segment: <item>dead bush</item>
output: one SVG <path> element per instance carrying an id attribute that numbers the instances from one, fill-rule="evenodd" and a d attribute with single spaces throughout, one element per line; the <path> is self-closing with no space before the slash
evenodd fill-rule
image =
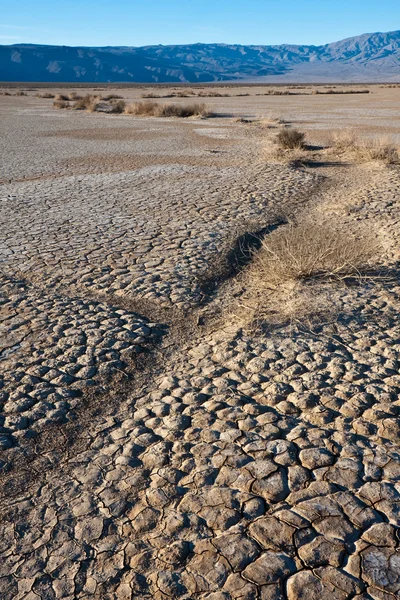
<path id="1" fill-rule="evenodd" d="M 346 156 L 356 162 L 379 162 L 385 164 L 396 164 L 400 163 L 400 158 L 398 149 L 386 139 L 382 138 L 363 140 L 359 140 L 354 131 L 340 131 L 332 135 L 332 143 L 335 151 L 340 154 Z"/>
<path id="2" fill-rule="evenodd" d="M 277 134 L 276 141 L 280 148 L 288 150 L 301 149 L 305 148 L 305 134 L 296 129 L 287 129 L 283 129 Z"/>
<path id="3" fill-rule="evenodd" d="M 171 117 L 178 117 L 185 118 L 193 116 L 204 117 L 210 116 L 211 114 L 206 107 L 206 105 L 201 103 L 185 104 L 169 104 L 161 105 L 155 102 L 149 101 L 143 101 L 128 105 L 125 109 L 125 113 L 133 115 L 142 116 Z"/>
<path id="4" fill-rule="evenodd" d="M 123 98 L 122 96 L 114 94 L 110 94 L 108 95 L 104 96 L 103 95 L 102 100 L 107 101 L 115 100 L 119 100 Z"/>
<path id="5" fill-rule="evenodd" d="M 37 99 L 38 98 L 51 99 L 55 98 L 55 95 L 51 93 L 45 92 L 44 93 L 40 93 L 36 94 Z"/>
<path id="6" fill-rule="evenodd" d="M 163 105 L 159 107 L 157 116 L 164 117 L 172 117 L 187 118 L 193 116 L 202 117 L 206 117 L 210 116 L 210 112 L 207 108 L 205 104 L 201 103 L 194 103 L 190 104 L 169 104 Z"/>
<path id="7" fill-rule="evenodd" d="M 64 109 L 69 108 L 69 103 L 65 101 L 61 100 L 54 100 L 53 105 L 54 108 L 59 109 Z"/>
<path id="8" fill-rule="evenodd" d="M 72 108 L 75 110 L 86 110 L 92 112 L 96 111 L 99 103 L 99 97 L 91 95 L 92 94 L 88 94 L 80 98 L 73 103 Z"/>
<path id="9" fill-rule="evenodd" d="M 277 146 L 270 146 L 264 150 L 264 156 L 268 163 L 269 162 L 287 165 L 293 167 L 300 167 L 309 165 L 311 161 L 311 154 L 308 150 L 300 148 L 296 148 L 292 150 L 288 150 Z"/>
<path id="10" fill-rule="evenodd" d="M 149 101 L 142 101 L 130 104 L 125 107 L 125 114 L 140 116 L 155 116 L 157 109 L 159 105 L 155 102 Z"/>
<path id="11" fill-rule="evenodd" d="M 379 249 L 373 239 L 349 227 L 343 227 L 341 223 L 331 224 L 305 221 L 300 223 L 281 226 L 262 240 L 261 248 L 253 254 L 253 259 L 248 270 L 242 274 L 245 293 L 242 301 L 247 310 L 245 318 L 251 323 L 265 319 L 278 323 L 307 318 L 332 310 L 332 298 L 335 293 L 332 283 L 367 276 L 376 262 Z"/>
<path id="12" fill-rule="evenodd" d="M 56 93 L 55 100 L 58 101 L 68 101 L 69 99 L 70 98 L 66 95 L 59 93 L 57 95 Z"/>
<path id="13" fill-rule="evenodd" d="M 121 100 L 116 100 L 118 101 L 112 101 L 111 104 L 112 107 L 110 112 L 120 114 L 124 113 L 126 106 L 126 105 L 125 101 Z"/>
<path id="14" fill-rule="evenodd" d="M 67 100 L 74 101 L 79 100 L 83 97 L 81 96 L 75 92 L 70 92 L 66 98 Z"/>

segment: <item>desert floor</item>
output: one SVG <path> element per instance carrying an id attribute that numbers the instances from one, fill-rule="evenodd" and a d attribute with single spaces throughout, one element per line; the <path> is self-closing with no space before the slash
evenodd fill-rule
<path id="1" fill-rule="evenodd" d="M 1 95 L 0 250 L 0 596 L 1 600 L 73 599 L 330 600 L 393 600 L 400 597 L 400 372 L 400 278 L 400 166 L 335 157 L 328 149 L 333 132 L 350 128 L 362 139 L 385 137 L 400 145 L 400 89 L 370 86 L 371 94 L 264 96 L 264 87 L 201 88 L 231 95 L 201 99 L 216 113 L 211 119 L 150 118 L 53 109 L 53 99 L 37 98 L 36 93 L 77 90 L 24 86 L 26 96 Z M 349 282 L 327 280 L 323 291 L 332 304 L 327 314 L 319 310 L 320 284 L 315 284 L 315 306 L 286 318 L 285 296 L 258 324 L 248 324 L 248 294 L 242 278 L 255 256 L 242 245 L 305 218 L 325 229 L 333 223 L 366 231 L 377 241 L 376 274 Z M 284 125 L 306 131 L 311 161 L 298 166 L 267 158 L 275 137 Z M 172 88 L 106 88 L 95 93 L 117 93 L 130 102 L 147 93 L 168 94 Z M 191 98 L 163 99 L 158 102 L 190 103 Z"/>

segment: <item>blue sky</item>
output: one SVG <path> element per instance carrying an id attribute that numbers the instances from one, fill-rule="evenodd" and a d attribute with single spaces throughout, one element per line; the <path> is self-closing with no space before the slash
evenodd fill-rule
<path id="1" fill-rule="evenodd" d="M 61 3 L 50 0 L 5 0 L 0 15 L 0 44 L 32 43 L 75 45 L 127 45 L 203 43 L 216 42 L 250 44 L 268 44 L 291 43 L 323 44 L 366 32 L 400 30 L 400 0 L 168 0 L 67 0 Z"/>

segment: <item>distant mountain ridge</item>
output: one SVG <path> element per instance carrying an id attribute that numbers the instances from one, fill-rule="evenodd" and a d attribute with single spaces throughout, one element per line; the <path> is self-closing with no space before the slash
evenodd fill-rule
<path id="1" fill-rule="evenodd" d="M 20 44 L 0 46 L 0 81 L 75 82 L 199 83 L 224 81 L 271 82 L 380 82 L 400 81 L 400 31 L 365 34 L 322 46 L 285 44 L 281 45 L 192 44 L 182 45 L 131 47 L 78 47 Z"/>

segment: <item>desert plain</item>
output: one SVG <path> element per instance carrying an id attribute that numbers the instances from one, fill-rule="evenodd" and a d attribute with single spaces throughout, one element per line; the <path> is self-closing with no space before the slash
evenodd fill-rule
<path id="1" fill-rule="evenodd" d="M 1 148 L 0 461 L 0 600 L 74 599 L 157 600 L 394 600 L 400 597 L 400 399 L 400 278 L 400 164 L 355 150 L 355 143 L 400 145 L 400 87 L 352 85 L 370 93 L 324 94 L 333 86 L 272 88 L 290 95 L 267 94 L 266 86 L 108 87 L 38 86 L 27 84 L 0 89 Z M 369 248 L 360 264 L 346 259 L 352 271 L 283 276 L 270 282 L 257 267 L 258 253 L 267 252 L 267 275 L 275 258 L 263 244 L 299 227 L 310 234 L 311 255 L 318 253 L 319 235 L 346 248 L 346 237 L 354 235 L 360 248 Z M 47 94 L 117 94 L 127 103 L 142 102 L 145 95 L 171 96 L 171 89 L 178 97 L 156 98 L 155 102 L 184 104 L 201 99 L 212 113 L 208 118 L 163 118 L 56 108 Z M 276 152 L 278 133 L 296 129 L 307 134 L 303 150 Z M 186 88 L 194 91 L 191 97 L 178 96 Z M 354 144 L 337 143 L 342 134 Z M 297 269 L 302 256 L 292 257 Z"/>

